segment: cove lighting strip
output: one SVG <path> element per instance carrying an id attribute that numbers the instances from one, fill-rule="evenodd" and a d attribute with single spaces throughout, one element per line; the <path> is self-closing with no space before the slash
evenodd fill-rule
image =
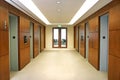
<path id="1" fill-rule="evenodd" d="M 29 0 L 17 0 L 21 3 L 33 13 L 41 20 L 45 23 L 49 25 L 50 24 L 51 24 L 47 19 L 42 13 L 36 6 L 33 2 L 32 0 L 27 1 Z"/>
<path id="2" fill-rule="evenodd" d="M 85 0 L 85 1 L 78 11 L 69 23 L 69 24 L 73 24 L 81 17 L 91 8 L 100 0 Z"/>

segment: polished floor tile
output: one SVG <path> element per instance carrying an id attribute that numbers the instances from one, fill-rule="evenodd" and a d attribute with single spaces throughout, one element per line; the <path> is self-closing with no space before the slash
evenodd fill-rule
<path id="1" fill-rule="evenodd" d="M 107 78 L 107 74 L 106 72 L 102 72 L 98 71 L 87 62 L 87 60 L 80 56 L 80 54 L 73 50 L 46 50 L 44 51 L 38 55 L 35 59 L 32 59 L 30 63 L 23 69 L 21 71 L 11 72 L 11 79 L 9 80 L 108 80 Z"/>

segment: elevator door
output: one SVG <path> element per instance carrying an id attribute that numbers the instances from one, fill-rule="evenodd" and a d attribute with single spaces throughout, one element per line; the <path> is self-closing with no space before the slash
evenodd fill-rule
<path id="1" fill-rule="evenodd" d="M 62 28 L 64 27 L 60 28 L 53 28 L 53 48 L 67 48 L 67 28 Z"/>
<path id="2" fill-rule="evenodd" d="M 10 44 L 9 48 L 10 50 L 9 54 L 10 52 L 10 71 L 18 71 L 19 62 L 18 64 L 19 60 L 18 62 L 18 16 L 11 14 L 9 14 L 9 37 L 10 41 L 9 39 Z"/>
<path id="3" fill-rule="evenodd" d="M 107 14 L 100 16 L 100 70 L 102 71 L 106 71 L 107 73 L 108 69 L 108 14 Z"/>

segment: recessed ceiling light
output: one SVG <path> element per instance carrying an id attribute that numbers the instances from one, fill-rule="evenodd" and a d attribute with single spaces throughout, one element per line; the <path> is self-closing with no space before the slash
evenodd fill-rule
<path id="1" fill-rule="evenodd" d="M 62 2 L 58 1 L 55 3 L 59 4 Z"/>
<path id="2" fill-rule="evenodd" d="M 57 9 L 58 12 L 62 11 L 60 10 L 62 9 Z"/>

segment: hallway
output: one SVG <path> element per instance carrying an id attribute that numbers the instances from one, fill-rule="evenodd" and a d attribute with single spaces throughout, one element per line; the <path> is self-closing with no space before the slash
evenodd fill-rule
<path id="1" fill-rule="evenodd" d="M 20 71 L 16 72 L 11 72 L 11 79 L 9 80 L 108 80 L 107 77 L 107 73 L 102 72 L 98 71 L 87 62 L 87 60 L 86 60 L 77 52 L 73 50 L 46 50 L 44 51 L 38 55 L 35 59 L 32 59 L 30 63 L 24 68 Z"/>

